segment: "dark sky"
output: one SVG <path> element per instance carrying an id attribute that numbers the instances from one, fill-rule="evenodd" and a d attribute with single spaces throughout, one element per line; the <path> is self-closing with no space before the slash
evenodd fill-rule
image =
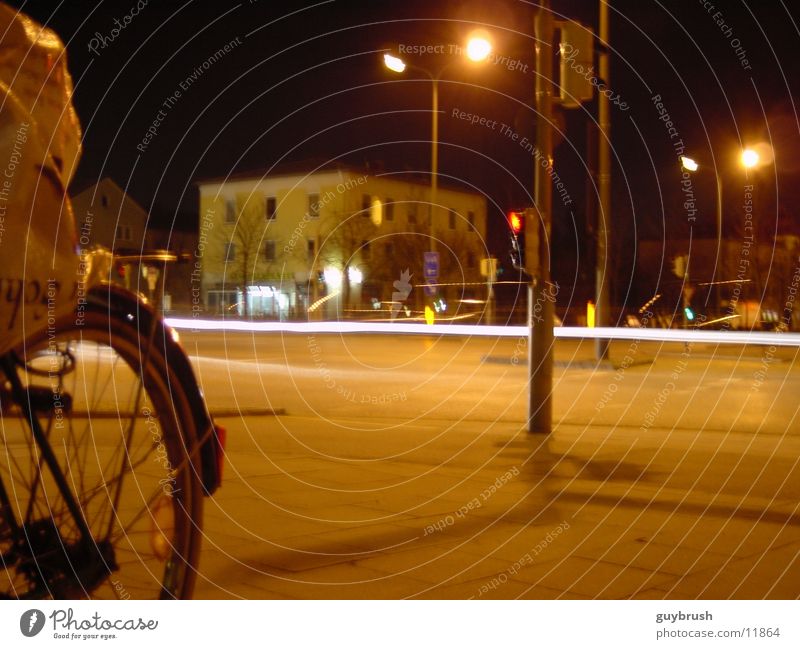
<path id="1" fill-rule="evenodd" d="M 379 160 L 389 169 L 428 170 L 430 162 L 430 83 L 410 75 L 401 80 L 380 68 L 378 52 L 397 45 L 458 44 L 477 26 L 491 33 L 497 55 L 521 62 L 514 71 L 499 63 L 474 69 L 443 53 L 416 57 L 417 64 L 434 69 L 447 64 L 440 97 L 440 173 L 483 190 L 490 199 L 490 244 L 501 250 L 503 210 L 530 203 L 534 160 L 519 145 L 495 130 L 451 117 L 455 108 L 508 124 L 521 134 L 533 138 L 533 4 L 517 0 L 368 2 L 349 0 L 307 3 L 151 0 L 134 16 L 137 0 L 12 2 L 57 31 L 68 44 L 70 66 L 76 85 L 75 101 L 85 132 L 85 152 L 76 182 L 85 183 L 109 174 L 160 220 L 185 225 L 196 217 L 196 179 L 308 158 L 337 158 L 356 163 Z M 783 1 L 621 0 L 611 3 L 612 90 L 629 105 L 627 111 L 612 106 L 615 247 L 618 265 L 630 264 L 630 251 L 637 236 L 684 236 L 688 231 L 674 143 L 651 98 L 659 94 L 688 153 L 719 171 L 725 186 L 726 208 L 735 211 L 744 179 L 732 156 L 743 143 L 772 142 L 776 162 L 759 172 L 764 204 L 775 223 L 779 214 L 796 219 L 800 142 L 796 101 L 800 9 Z M 597 114 L 594 101 L 566 113 L 564 138 L 556 151 L 556 164 L 575 202 L 567 209 L 555 201 L 554 233 L 561 273 L 569 283 L 583 283 L 588 269 L 576 263 L 587 255 L 587 206 L 594 200 L 591 184 L 587 187 L 587 127 Z M 698 216 L 693 236 L 714 234 L 714 174 L 694 177 Z M 597 2 L 552 0 L 553 12 L 597 27 Z M 137 149 L 161 110 L 163 117 L 143 152 Z M 204 69 L 203 64 L 227 43 L 231 51 Z M 168 109 L 163 105 L 178 89 L 182 93 Z M 115 35 L 115 20 L 128 25 Z"/>

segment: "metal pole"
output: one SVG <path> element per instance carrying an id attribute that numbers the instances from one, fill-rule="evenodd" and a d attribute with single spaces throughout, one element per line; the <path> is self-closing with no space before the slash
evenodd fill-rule
<path id="1" fill-rule="evenodd" d="M 608 256 L 609 238 L 611 234 L 610 222 L 611 214 L 611 184 L 610 103 L 608 97 L 603 93 L 598 93 L 598 119 L 600 134 L 598 145 L 598 183 L 599 203 L 597 235 L 596 300 L 596 323 L 598 327 L 607 327 L 611 324 L 609 290 L 610 271 L 608 265 Z M 599 77 L 610 88 L 608 0 L 599 0 Z M 597 361 L 608 359 L 609 340 L 595 339 L 595 353 Z"/>
<path id="2" fill-rule="evenodd" d="M 432 76 L 432 126 L 431 159 L 431 197 L 429 235 L 430 233 L 429 248 L 431 252 L 436 250 L 434 238 L 434 225 L 435 207 L 437 202 L 438 184 L 438 78 Z"/>
<path id="3" fill-rule="evenodd" d="M 717 195 L 717 209 L 716 213 L 717 229 L 717 249 L 715 261 L 715 269 L 719 272 L 720 257 L 724 258 L 721 251 L 722 239 L 722 212 L 723 208 L 722 197 L 722 184 L 720 175 L 716 167 L 714 169 L 716 181 Z M 715 289 L 716 297 L 716 312 L 715 317 L 721 317 L 721 296 L 720 285 L 716 278 L 712 278 L 716 283 Z"/>
<path id="4" fill-rule="evenodd" d="M 535 19 L 536 57 L 536 78 L 535 89 L 537 120 L 536 140 L 539 157 L 535 163 L 535 201 L 539 216 L 538 220 L 525 218 L 526 235 L 526 259 L 535 261 L 531 267 L 532 277 L 528 292 L 529 357 L 529 394 L 527 428 L 529 432 L 549 434 L 552 429 L 553 322 L 554 311 L 552 297 L 549 293 L 550 271 L 550 243 L 552 192 L 549 172 L 552 168 L 552 104 L 553 54 L 552 47 L 554 35 L 553 20 L 548 0 L 540 0 Z M 547 162 L 547 168 L 543 167 L 542 160 Z"/>

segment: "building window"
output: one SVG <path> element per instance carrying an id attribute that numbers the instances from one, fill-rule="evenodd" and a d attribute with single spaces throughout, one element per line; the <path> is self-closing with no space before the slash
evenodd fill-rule
<path id="1" fill-rule="evenodd" d="M 319 216 L 320 205 L 319 202 L 319 193 L 309 193 L 308 196 L 308 212 L 309 218 L 318 218 Z"/>
<path id="2" fill-rule="evenodd" d="M 307 252 L 308 260 L 312 263 L 316 256 L 316 243 L 314 239 L 307 239 Z"/>
<path id="3" fill-rule="evenodd" d="M 132 234 L 131 227 L 126 224 L 118 224 L 116 227 L 116 240 L 123 242 L 132 242 Z"/>
<path id="4" fill-rule="evenodd" d="M 276 258 L 276 242 L 273 240 L 266 240 L 264 248 L 264 255 L 265 261 L 270 262 L 274 262 Z"/>
<path id="5" fill-rule="evenodd" d="M 385 255 L 387 258 L 391 258 L 393 256 L 394 252 L 394 247 L 392 243 L 386 243 L 385 246 Z"/>
<path id="6" fill-rule="evenodd" d="M 101 204 L 103 208 L 108 208 L 109 204 L 109 203 L 107 195 L 103 194 L 102 196 L 101 194 Z"/>
<path id="7" fill-rule="evenodd" d="M 275 220 L 277 216 L 277 202 L 275 196 L 271 196 L 266 198 L 265 207 L 265 214 L 266 220 Z"/>
<path id="8" fill-rule="evenodd" d="M 417 224 L 417 206 L 413 203 L 409 203 L 408 208 L 407 216 L 409 224 Z"/>
<path id="9" fill-rule="evenodd" d="M 470 231 L 475 232 L 476 232 L 475 221 L 475 213 L 472 211 L 468 211 L 467 216 L 468 216 L 468 220 Z"/>
<path id="10" fill-rule="evenodd" d="M 362 260 L 366 261 L 370 259 L 371 254 L 370 247 L 370 242 L 362 239 L 361 246 L 361 256 Z"/>
<path id="11" fill-rule="evenodd" d="M 450 230 L 456 230 L 456 211 L 450 207 L 448 210 L 448 225 Z"/>
<path id="12" fill-rule="evenodd" d="M 225 218 L 225 222 L 229 224 L 235 223 L 236 219 L 236 204 L 235 199 L 227 199 L 226 202 Z"/>
<path id="13" fill-rule="evenodd" d="M 225 245 L 224 260 L 226 263 L 235 261 L 236 251 L 236 247 L 234 243 L 226 243 Z"/>
<path id="14" fill-rule="evenodd" d="M 394 204 L 392 198 L 387 198 L 385 206 L 385 217 L 387 221 L 394 221 Z"/>
<path id="15" fill-rule="evenodd" d="M 473 251 L 468 251 L 467 254 L 467 259 L 466 261 L 468 270 L 469 269 L 474 269 L 475 267 L 476 259 L 475 255 Z"/>
<path id="16" fill-rule="evenodd" d="M 372 203 L 370 194 L 362 194 L 362 216 L 366 218 L 370 217 L 371 213 Z"/>

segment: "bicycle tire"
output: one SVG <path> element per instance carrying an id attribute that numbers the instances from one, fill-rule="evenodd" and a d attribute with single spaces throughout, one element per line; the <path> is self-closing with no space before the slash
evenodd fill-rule
<path id="1" fill-rule="evenodd" d="M 51 325 L 37 342 L 16 353 L 27 362 L 19 372 L 29 402 L 50 398 L 53 404 L 32 404 L 92 536 L 93 552 L 76 550 L 82 536 L 65 498 L 42 460 L 42 450 L 34 441 L 24 408 L 3 403 L 0 475 L 19 526 L 15 535 L 0 519 L 0 548 L 7 581 L 0 570 L 0 597 L 107 598 L 190 598 L 194 586 L 202 526 L 202 486 L 196 460 L 197 438 L 187 398 L 157 341 L 136 328 L 134 315 L 121 319 L 99 305 L 89 303 L 76 325 L 75 316 Z"/>

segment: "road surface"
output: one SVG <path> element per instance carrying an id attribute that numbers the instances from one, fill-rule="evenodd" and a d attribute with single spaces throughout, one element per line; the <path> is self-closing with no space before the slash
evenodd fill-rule
<path id="1" fill-rule="evenodd" d="M 611 364 L 598 369 L 591 360 L 591 344 L 557 343 L 554 389 L 554 434 L 544 437 L 524 432 L 527 390 L 525 341 L 394 336 L 219 334 L 182 332 L 182 340 L 190 353 L 211 407 L 229 431 L 228 459 L 223 487 L 209 504 L 197 597 L 518 597 L 691 598 L 800 597 L 800 465 L 800 427 L 797 422 L 800 370 L 794 349 L 785 349 L 614 343 Z"/>

